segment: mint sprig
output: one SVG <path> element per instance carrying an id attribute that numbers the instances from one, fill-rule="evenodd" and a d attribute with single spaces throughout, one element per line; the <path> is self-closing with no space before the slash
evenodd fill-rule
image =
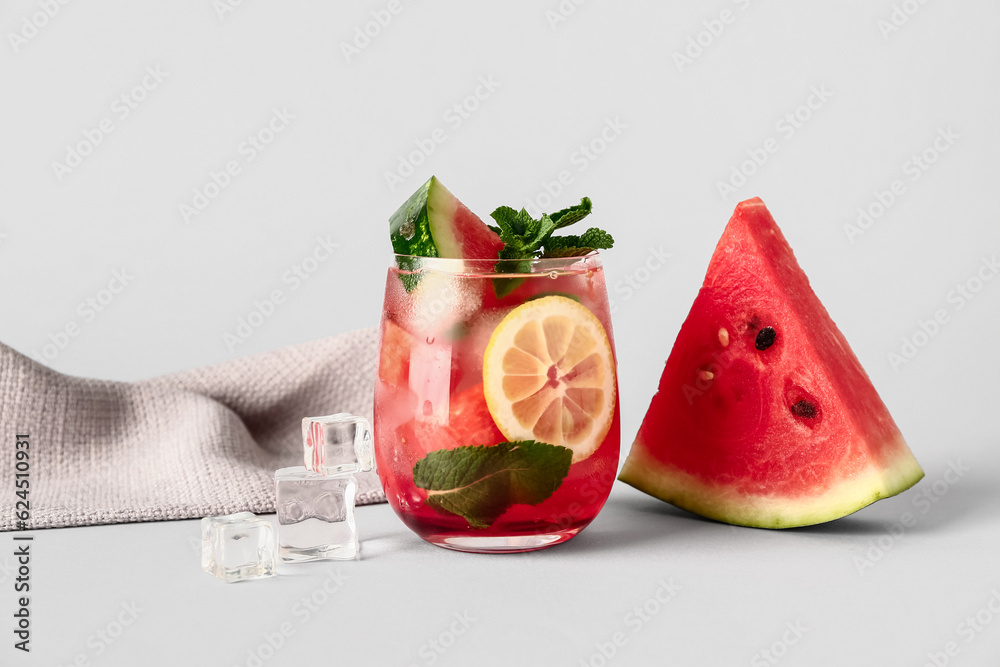
<path id="1" fill-rule="evenodd" d="M 573 453 L 569 448 L 533 441 L 513 441 L 490 446 L 469 446 L 431 452 L 414 464 L 413 479 L 416 486 L 428 491 L 427 504 L 444 513 L 463 516 L 472 528 L 488 528 L 511 506 L 519 504 L 537 505 L 551 496 L 560 486 L 568 473 Z"/>
<path id="2" fill-rule="evenodd" d="M 524 209 L 517 211 L 510 207 L 503 206 L 496 209 L 491 215 L 496 222 L 499 235 L 505 246 L 500 252 L 500 259 L 526 259 L 535 257 L 542 246 L 556 228 L 556 225 L 548 214 L 543 214 L 540 219 L 536 220 Z"/>
<path id="3" fill-rule="evenodd" d="M 500 237 L 505 245 L 498 255 L 500 259 L 523 261 L 498 264 L 498 272 L 511 273 L 526 273 L 530 271 L 530 259 L 580 256 L 597 249 L 607 249 L 613 246 L 614 241 L 611 235 L 598 228 L 591 228 L 580 235 L 553 236 L 554 232 L 586 218 L 592 211 L 592 201 L 585 196 L 579 204 L 563 209 L 552 214 L 542 213 L 540 219 L 535 219 L 523 208 L 519 211 L 507 206 L 498 207 L 491 215 L 497 225 L 491 227 Z M 520 278 L 499 278 L 494 280 L 494 290 L 498 297 L 503 298 L 524 281 Z"/>
<path id="4" fill-rule="evenodd" d="M 545 256 L 552 256 L 555 251 L 567 248 L 573 248 L 590 250 L 597 249 L 607 249 L 613 247 L 614 239 L 610 234 L 598 228 L 590 228 L 580 236 L 569 235 L 549 238 L 545 245 Z"/>
<path id="5" fill-rule="evenodd" d="M 557 228 L 561 228 L 579 221 L 588 216 L 592 211 L 592 202 L 588 197 L 584 197 L 580 204 L 569 207 L 556 212 L 549 216 L 555 224 Z"/>

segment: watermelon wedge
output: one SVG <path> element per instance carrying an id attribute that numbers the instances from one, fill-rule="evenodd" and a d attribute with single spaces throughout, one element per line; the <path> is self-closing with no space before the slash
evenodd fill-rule
<path id="1" fill-rule="evenodd" d="M 472 259 L 497 259 L 504 245 L 499 236 L 459 200 L 435 177 L 431 177 L 390 218 L 390 233 L 394 251 L 398 254 L 415 256 Z"/>
<path id="2" fill-rule="evenodd" d="M 790 247 L 762 201 L 756 198 L 739 203 L 715 250 L 702 287 L 678 335 L 650 405 L 619 479 L 653 496 L 697 514 L 731 524 L 771 528 L 795 527 L 830 521 L 909 488 L 923 477 L 923 472 L 851 348 L 811 288 Z"/>

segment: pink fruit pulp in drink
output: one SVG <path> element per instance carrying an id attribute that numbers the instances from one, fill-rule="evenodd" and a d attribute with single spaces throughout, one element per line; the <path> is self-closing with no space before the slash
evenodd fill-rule
<path id="1" fill-rule="evenodd" d="M 615 478 L 619 455 L 620 429 L 617 400 L 608 433 L 592 456 L 571 465 L 567 477 L 549 498 L 537 505 L 513 505 L 489 527 L 472 529 L 462 516 L 445 513 L 425 504 L 427 492 L 413 483 L 413 465 L 432 451 L 474 445 L 493 445 L 507 440 L 493 421 L 483 394 L 483 355 L 494 329 L 512 309 L 533 298 L 554 293 L 573 298 L 593 312 L 604 328 L 614 349 L 603 270 L 591 267 L 584 270 L 534 274 L 503 298 L 496 297 L 490 277 L 425 272 L 417 288 L 407 294 L 396 268 L 389 269 L 381 328 L 379 369 L 375 389 L 374 437 L 378 472 L 390 504 L 407 526 L 426 540 L 439 544 L 451 537 L 503 537 L 554 535 L 552 545 L 573 536 L 594 519 L 606 500 Z"/>

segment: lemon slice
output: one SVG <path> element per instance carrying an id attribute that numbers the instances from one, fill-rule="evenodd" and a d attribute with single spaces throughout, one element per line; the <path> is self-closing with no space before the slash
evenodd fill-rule
<path id="1" fill-rule="evenodd" d="M 574 463 L 588 458 L 600 445 L 607 434 L 614 416 L 616 401 L 616 381 L 614 356 L 604 327 L 590 310 L 572 299 L 561 296 L 548 296 L 529 301 L 514 309 L 497 325 L 485 349 L 483 371 L 485 396 L 488 408 L 497 426 L 508 440 L 534 440 L 572 449 Z"/>

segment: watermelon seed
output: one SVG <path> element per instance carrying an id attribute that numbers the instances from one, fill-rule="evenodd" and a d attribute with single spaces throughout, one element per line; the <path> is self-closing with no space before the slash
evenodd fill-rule
<path id="1" fill-rule="evenodd" d="M 729 342 L 729 336 L 728 332 L 726 328 L 723 327 L 719 329 L 718 338 L 722 346 L 724 347 L 728 346 Z"/>
<path id="2" fill-rule="evenodd" d="M 704 370 L 700 370 L 698 376 L 699 380 L 708 381 L 712 380 L 715 377 L 713 372 Z"/>
<path id="3" fill-rule="evenodd" d="M 776 339 L 776 331 L 771 327 L 765 327 L 759 331 L 756 337 L 755 344 L 756 349 L 763 351 L 772 346 Z"/>
<path id="4" fill-rule="evenodd" d="M 816 417 L 817 413 L 817 409 L 814 404 L 806 400 L 800 400 L 791 406 L 791 413 L 796 416 L 810 419 Z"/>

